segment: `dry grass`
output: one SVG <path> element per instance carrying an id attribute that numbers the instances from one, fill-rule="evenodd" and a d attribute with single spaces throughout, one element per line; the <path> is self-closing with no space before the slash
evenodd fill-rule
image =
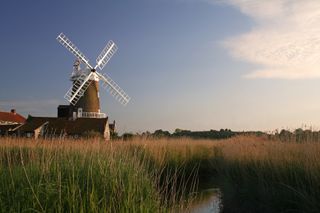
<path id="1" fill-rule="evenodd" d="M 224 209 L 228 212 L 274 212 L 290 210 L 300 212 L 318 212 L 320 208 L 319 204 L 320 196 L 320 160 L 320 143 L 307 142 L 303 143 L 285 143 L 252 136 L 248 137 L 237 137 L 225 140 L 215 141 L 210 140 L 170 139 L 119 141 L 105 143 L 98 140 L 37 140 L 0 138 L 0 211 L 20 211 L 24 210 L 45 211 L 85 211 L 125 212 L 132 209 L 137 212 L 160 211 L 167 211 L 174 206 L 183 206 L 185 202 L 185 196 L 193 192 L 199 179 L 200 186 L 208 182 L 221 188 L 223 193 Z M 20 207 L 13 208 L 18 202 Z"/>
<path id="2" fill-rule="evenodd" d="M 198 168 L 198 177 L 200 180 L 200 186 L 208 187 L 213 185 L 221 188 L 223 193 L 223 200 L 226 212 L 280 212 L 284 211 L 303 212 L 320 212 L 320 160 L 320 143 L 310 141 L 299 143 L 287 143 L 276 140 L 271 140 L 262 137 L 246 136 L 241 136 L 233 138 L 219 141 L 185 139 L 171 140 L 139 141 L 133 141 L 134 144 L 143 146 L 160 164 L 173 166 L 184 165 L 184 171 L 189 174 L 194 168 Z"/>

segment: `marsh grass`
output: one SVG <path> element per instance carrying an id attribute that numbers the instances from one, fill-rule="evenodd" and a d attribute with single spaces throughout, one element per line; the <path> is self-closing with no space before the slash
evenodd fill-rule
<path id="1" fill-rule="evenodd" d="M 97 140 L 37 140 L 1 138 L 0 149 L 0 212 L 19 212 L 23 211 L 38 212 L 166 212 L 176 209 L 186 209 L 196 194 L 197 188 L 219 187 L 222 192 L 223 211 L 228 212 L 320 212 L 320 203 L 320 144 L 311 141 L 299 143 L 286 143 L 261 137 L 247 136 L 217 141 L 207 140 L 175 139 L 166 139 L 122 141 L 116 141 L 107 143 Z"/>
<path id="2" fill-rule="evenodd" d="M 320 199 L 320 162 L 318 161 L 320 154 L 320 144 L 311 142 L 295 143 L 284 143 L 277 141 L 272 141 L 256 138 L 239 138 L 220 145 L 222 162 L 217 168 L 220 175 L 224 180 L 219 182 L 224 192 L 225 212 L 320 212 L 320 207 L 319 203 Z"/>
<path id="3" fill-rule="evenodd" d="M 146 153 L 142 147 L 138 145 L 103 143 L 96 141 L 35 141 L 24 139 L 7 139 L 1 139 L 0 150 L 0 212 L 22 212 L 26 211 L 35 212 L 159 212 L 165 212 L 174 207 L 180 206 L 182 208 L 185 197 L 182 196 L 185 181 L 178 183 L 178 176 L 185 177 L 180 166 L 172 171 L 167 171 L 164 165 L 157 164 Z M 161 177 L 166 181 L 160 181 Z"/>
<path id="4" fill-rule="evenodd" d="M 320 143 L 310 140 L 295 142 L 283 142 L 277 139 L 269 140 L 271 139 L 266 137 L 244 136 L 240 136 L 229 139 L 216 141 L 181 139 L 169 140 L 139 141 L 131 142 L 139 144 L 144 143 L 145 148 L 157 162 L 162 162 L 174 168 L 182 165 L 186 174 L 190 173 L 197 167 L 197 176 L 199 189 L 203 189 L 213 187 L 219 187 L 223 193 L 222 198 L 224 212 L 320 212 L 320 161 L 318 160 L 320 156 Z"/>

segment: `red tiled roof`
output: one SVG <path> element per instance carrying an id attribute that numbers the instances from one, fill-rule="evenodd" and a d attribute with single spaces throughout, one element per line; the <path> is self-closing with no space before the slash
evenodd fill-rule
<path id="1" fill-rule="evenodd" d="M 26 119 L 24 117 L 17 113 L 7 112 L 0 112 L 0 121 L 10 122 L 21 123 L 25 123 Z"/>

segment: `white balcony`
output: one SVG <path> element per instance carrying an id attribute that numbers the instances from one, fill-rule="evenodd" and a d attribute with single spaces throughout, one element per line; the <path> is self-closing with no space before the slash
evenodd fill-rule
<path id="1" fill-rule="evenodd" d="M 81 113 L 78 114 L 79 119 L 80 117 L 85 118 L 105 118 L 107 117 L 105 113 L 93 112 L 83 112 Z"/>

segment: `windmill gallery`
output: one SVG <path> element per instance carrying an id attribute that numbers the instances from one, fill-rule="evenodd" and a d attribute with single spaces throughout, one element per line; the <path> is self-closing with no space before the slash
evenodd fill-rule
<path id="1" fill-rule="evenodd" d="M 117 50 L 117 46 L 113 41 L 109 41 L 96 60 L 97 66 L 93 67 L 85 56 L 63 33 L 60 33 L 56 39 L 77 58 L 73 66 L 73 71 L 70 78 L 72 82 L 72 86 L 67 92 L 64 97 L 69 103 L 69 105 L 58 105 L 58 117 L 35 117 L 29 115 L 27 119 L 24 123 L 8 130 L 8 134 L 35 138 L 42 137 L 78 137 L 90 135 L 97 135 L 101 136 L 106 140 L 110 140 L 110 134 L 115 131 L 115 121 L 109 124 L 107 115 L 101 111 L 100 107 L 99 92 L 99 81 L 103 88 L 109 91 L 121 104 L 125 105 L 129 102 L 130 98 L 108 75 L 99 73 L 96 68 L 103 69 Z M 83 69 L 80 65 L 84 65 Z"/>

